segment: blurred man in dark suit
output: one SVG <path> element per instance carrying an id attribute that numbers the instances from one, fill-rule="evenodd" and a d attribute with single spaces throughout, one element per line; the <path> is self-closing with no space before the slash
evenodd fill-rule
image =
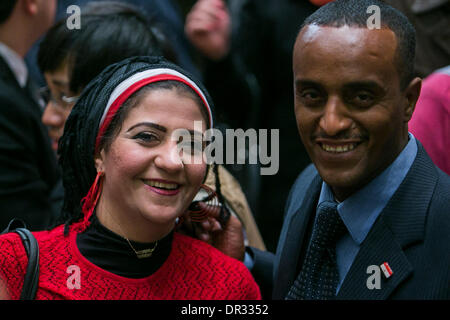
<path id="1" fill-rule="evenodd" d="M 46 128 L 41 123 L 42 108 L 39 102 L 39 95 L 29 76 L 28 71 L 23 59 L 27 52 L 33 44 L 53 23 L 56 7 L 56 0 L 2 0 L 0 6 L 0 230 L 4 229 L 12 218 L 17 217 L 25 221 L 28 227 L 33 230 L 43 229 L 53 222 L 53 218 L 59 212 L 59 203 L 53 200 L 51 195 L 60 180 L 60 176 L 55 156 L 51 148 Z"/>

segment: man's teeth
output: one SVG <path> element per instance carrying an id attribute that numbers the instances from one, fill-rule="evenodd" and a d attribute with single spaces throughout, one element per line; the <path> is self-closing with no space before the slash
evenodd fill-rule
<path id="1" fill-rule="evenodd" d="M 354 144 L 349 144 L 337 146 L 332 146 L 324 144 L 321 144 L 322 149 L 328 152 L 341 153 L 350 151 L 354 149 L 357 145 L 358 144 L 352 143 Z"/>
<path id="2" fill-rule="evenodd" d="M 153 187 L 161 188 L 166 189 L 173 190 L 178 188 L 178 184 L 166 183 L 154 181 L 146 181 L 146 184 Z"/>

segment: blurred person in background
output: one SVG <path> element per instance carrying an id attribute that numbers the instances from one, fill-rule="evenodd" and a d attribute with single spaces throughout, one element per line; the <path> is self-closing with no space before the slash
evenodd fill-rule
<path id="1" fill-rule="evenodd" d="M 437 70 L 423 80 L 421 92 L 414 112 L 409 124 L 410 131 L 419 139 L 435 164 L 442 170 L 450 175 L 450 66 Z"/>
<path id="2" fill-rule="evenodd" d="M 0 5 L 0 230 L 4 229 L 12 218 L 19 218 L 25 222 L 28 228 L 35 230 L 43 229 L 53 222 L 60 209 L 61 203 L 52 195 L 58 187 L 60 176 L 54 153 L 51 148 L 47 130 L 40 120 L 42 113 L 42 106 L 38 91 L 31 78 L 24 60 L 26 54 L 36 40 L 47 31 L 53 22 L 56 8 L 56 0 L 1 0 Z"/>
<path id="3" fill-rule="evenodd" d="M 385 2 L 399 10 L 406 15 L 416 29 L 417 44 L 416 47 L 416 55 L 414 67 L 414 73 L 423 79 L 438 69 L 443 68 L 450 64 L 450 0 L 429 0 L 425 1 L 419 0 L 385 0 Z"/>
<path id="4" fill-rule="evenodd" d="M 164 39 L 158 39 L 159 30 L 153 28 L 151 23 L 131 5 L 116 1 L 99 1 L 89 3 L 82 11 L 81 17 L 84 28 L 71 30 L 66 27 L 66 19 L 59 20 L 48 32 L 41 43 L 38 55 L 38 64 L 45 78 L 47 85 L 42 91 L 46 103 L 46 107 L 42 116 L 42 122 L 48 127 L 53 149 L 57 151 L 59 138 L 62 136 L 65 122 L 72 108 L 85 86 L 106 67 L 131 56 L 150 55 L 163 55 L 174 62 L 175 56 Z"/>
<path id="5" fill-rule="evenodd" d="M 149 27 L 155 27 L 163 33 L 172 47 L 177 60 L 177 64 L 181 66 L 196 76 L 200 76 L 198 71 L 191 59 L 189 43 L 183 33 L 183 23 L 182 18 L 179 12 L 178 3 L 174 0 L 118 0 L 116 1 L 134 6 L 146 19 L 149 23 Z M 38 53 L 40 41 L 38 41 L 31 49 L 27 55 L 25 60 L 30 70 L 30 74 L 41 87 L 45 85 L 45 80 L 38 66 Z M 67 19 L 73 15 L 73 11 L 70 13 L 66 12 L 70 6 L 75 5 L 81 9 L 91 2 L 107 2 L 110 0 L 59 0 L 57 8 L 56 20 Z M 81 18 L 81 27 L 84 24 Z"/>

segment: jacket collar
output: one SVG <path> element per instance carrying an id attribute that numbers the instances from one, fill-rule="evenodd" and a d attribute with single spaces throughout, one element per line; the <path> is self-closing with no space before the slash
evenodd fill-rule
<path id="1" fill-rule="evenodd" d="M 25 62 L 22 57 L 21 57 L 13 50 L 4 44 L 5 43 L 0 42 L 0 56 L 3 60 L 8 66 L 17 82 L 22 88 L 26 86 L 27 81 L 28 77 L 28 70 Z"/>

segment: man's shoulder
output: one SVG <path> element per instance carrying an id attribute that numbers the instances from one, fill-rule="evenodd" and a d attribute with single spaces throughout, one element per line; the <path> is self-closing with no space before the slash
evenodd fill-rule
<path id="1" fill-rule="evenodd" d="M 316 168 L 313 164 L 308 165 L 299 175 L 295 181 L 290 191 L 289 196 L 287 202 L 287 209 L 294 207 L 297 207 L 301 204 L 306 193 L 311 192 L 312 183 L 315 181 L 320 182 L 321 179 Z"/>
<path id="2" fill-rule="evenodd" d="M 320 177 L 316 168 L 314 164 L 310 164 L 298 175 L 293 185 L 292 185 L 290 193 L 290 198 L 293 193 L 297 194 L 304 193 L 315 178 Z"/>
<path id="3" fill-rule="evenodd" d="M 430 205 L 430 214 L 436 215 L 440 216 L 440 221 L 446 221 L 446 226 L 450 228 L 450 176 L 445 173 L 436 167 L 437 173 L 438 171 L 437 177 L 438 177 L 435 189 L 434 188 L 433 194 Z"/>

